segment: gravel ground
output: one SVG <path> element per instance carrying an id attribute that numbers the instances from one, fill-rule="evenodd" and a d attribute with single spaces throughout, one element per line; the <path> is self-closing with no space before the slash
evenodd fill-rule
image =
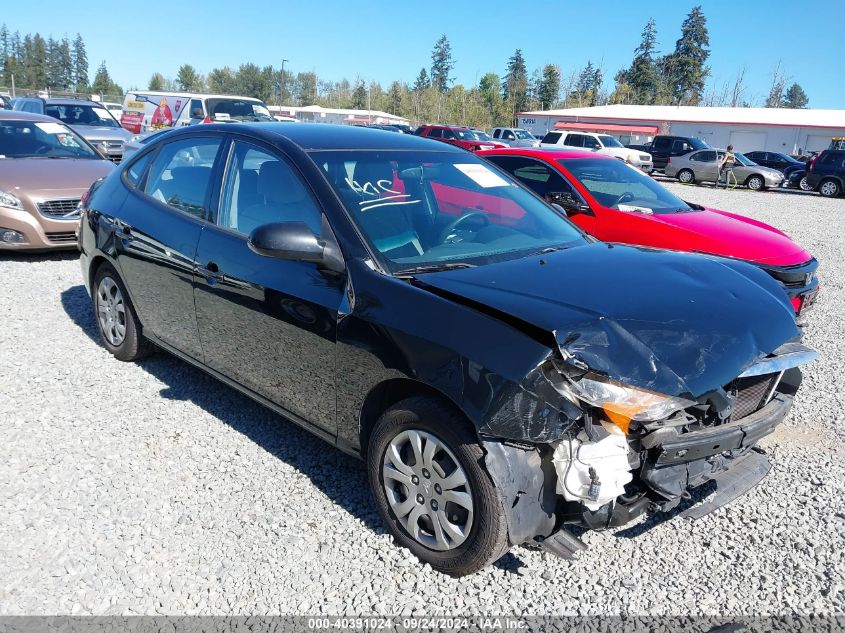
<path id="1" fill-rule="evenodd" d="M 573 562 L 519 547 L 491 568 L 459 581 L 439 574 L 391 543 L 369 498 L 363 465 L 165 353 L 133 365 L 114 361 L 96 341 L 96 326 L 74 256 L 0 256 L 0 385 L 0 613 L 5 614 L 518 614 L 694 614 L 725 615 L 842 613 L 845 602 L 845 428 L 840 412 L 845 406 L 843 315 L 845 311 L 845 201 L 787 192 L 757 193 L 668 185 L 693 201 L 747 214 L 782 228 L 821 260 L 822 295 L 809 318 L 806 341 L 821 352 L 821 359 L 809 368 L 794 410 L 776 434 L 764 440 L 775 467 L 763 484 L 733 504 L 695 522 L 646 520 L 624 530 L 585 534 L 589 549 Z"/>

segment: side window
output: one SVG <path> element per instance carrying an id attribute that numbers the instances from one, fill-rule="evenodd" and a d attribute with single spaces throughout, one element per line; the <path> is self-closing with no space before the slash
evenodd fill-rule
<path id="1" fill-rule="evenodd" d="M 549 132 L 543 137 L 542 141 L 543 143 L 556 144 L 560 139 L 562 134 L 559 132 Z"/>
<path id="2" fill-rule="evenodd" d="M 700 162 L 713 162 L 717 160 L 717 155 L 715 151 L 702 151 L 690 156 L 690 160 L 694 160 Z"/>
<path id="3" fill-rule="evenodd" d="M 148 166 L 153 155 L 155 155 L 155 151 L 152 150 L 131 164 L 126 171 L 125 177 L 129 184 L 135 187 L 139 184 Z"/>
<path id="4" fill-rule="evenodd" d="M 507 140 L 514 140 L 515 136 L 512 131 L 508 130 L 506 130 L 503 135 L 503 138 Z"/>
<path id="5" fill-rule="evenodd" d="M 199 99 L 191 99 L 189 112 L 190 118 L 202 118 L 204 115 L 204 111 L 202 101 Z M 195 112 L 199 109 L 199 113 Z"/>
<path id="6" fill-rule="evenodd" d="M 585 135 L 583 137 L 584 147 L 592 149 L 597 149 L 602 147 L 598 140 L 594 137 Z"/>
<path id="7" fill-rule="evenodd" d="M 190 138 L 166 144 L 159 151 L 151 165 L 145 188 L 146 194 L 166 204 L 201 219 L 208 219 L 208 210 L 209 188 L 213 165 L 221 143 L 221 138 Z"/>
<path id="8" fill-rule="evenodd" d="M 530 189 L 542 197 L 552 194 L 569 193 L 579 197 L 574 188 L 556 171 L 544 163 L 527 158 L 508 156 L 490 156 L 486 158 L 505 171 L 511 174 Z"/>
<path id="9" fill-rule="evenodd" d="M 438 128 L 430 128 L 428 131 L 427 136 L 433 138 L 442 138 L 442 130 Z"/>
<path id="10" fill-rule="evenodd" d="M 455 139 L 455 135 L 453 131 L 450 129 L 442 129 L 441 131 L 443 139 Z"/>
<path id="11" fill-rule="evenodd" d="M 580 134 L 568 134 L 564 142 L 565 145 L 575 147 L 583 147 L 583 136 Z"/>
<path id="12" fill-rule="evenodd" d="M 672 139 L 664 137 L 660 137 L 655 139 L 654 138 L 653 147 L 654 149 L 660 151 L 669 151 L 672 145 Z"/>
<path id="13" fill-rule="evenodd" d="M 266 150 L 242 141 L 235 141 L 225 176 L 218 221 L 220 226 L 248 235 L 257 227 L 271 222 L 304 222 L 315 235 L 320 235 L 321 213 L 309 192 L 288 163 L 280 157 Z"/>
<path id="14" fill-rule="evenodd" d="M 493 138 L 497 139 L 501 137 L 500 136 L 501 130 L 498 128 L 496 128 L 493 133 Z"/>

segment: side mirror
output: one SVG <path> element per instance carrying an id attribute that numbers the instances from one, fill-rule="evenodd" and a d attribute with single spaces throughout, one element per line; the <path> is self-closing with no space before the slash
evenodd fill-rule
<path id="1" fill-rule="evenodd" d="M 190 117 L 195 119 L 198 118 L 204 118 L 204 114 L 202 108 L 195 108 L 190 111 Z"/>
<path id="2" fill-rule="evenodd" d="M 248 246 L 253 252 L 266 257 L 284 260 L 310 262 L 320 264 L 326 268 L 341 273 L 344 269 L 343 261 L 335 247 L 318 238 L 304 222 L 281 222 L 264 224 L 254 229 L 248 237 Z"/>
<path id="3" fill-rule="evenodd" d="M 593 214 L 588 206 L 583 204 L 576 199 L 571 192 L 551 192 L 546 195 L 546 199 L 551 203 L 559 207 L 569 216 L 580 214 Z"/>

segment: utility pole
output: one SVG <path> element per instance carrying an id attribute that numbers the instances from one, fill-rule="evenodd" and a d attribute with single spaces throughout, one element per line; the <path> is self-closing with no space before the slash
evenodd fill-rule
<path id="1" fill-rule="evenodd" d="M 14 98 L 16 96 L 15 89 L 15 78 L 14 74 L 11 74 L 11 96 Z"/>
<path id="2" fill-rule="evenodd" d="M 283 105 L 286 80 L 286 77 L 284 68 L 285 64 L 288 60 L 282 58 L 280 77 L 280 86 L 279 97 L 280 101 L 279 106 Z"/>

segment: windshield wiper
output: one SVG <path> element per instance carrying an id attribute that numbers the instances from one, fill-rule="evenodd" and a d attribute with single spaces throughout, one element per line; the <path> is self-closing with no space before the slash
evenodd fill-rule
<path id="1" fill-rule="evenodd" d="M 423 265 L 405 269 L 396 272 L 393 276 L 400 277 L 412 277 L 421 274 L 449 270 L 469 268 L 475 267 L 475 265 L 464 262 L 444 262 L 437 264 Z"/>

